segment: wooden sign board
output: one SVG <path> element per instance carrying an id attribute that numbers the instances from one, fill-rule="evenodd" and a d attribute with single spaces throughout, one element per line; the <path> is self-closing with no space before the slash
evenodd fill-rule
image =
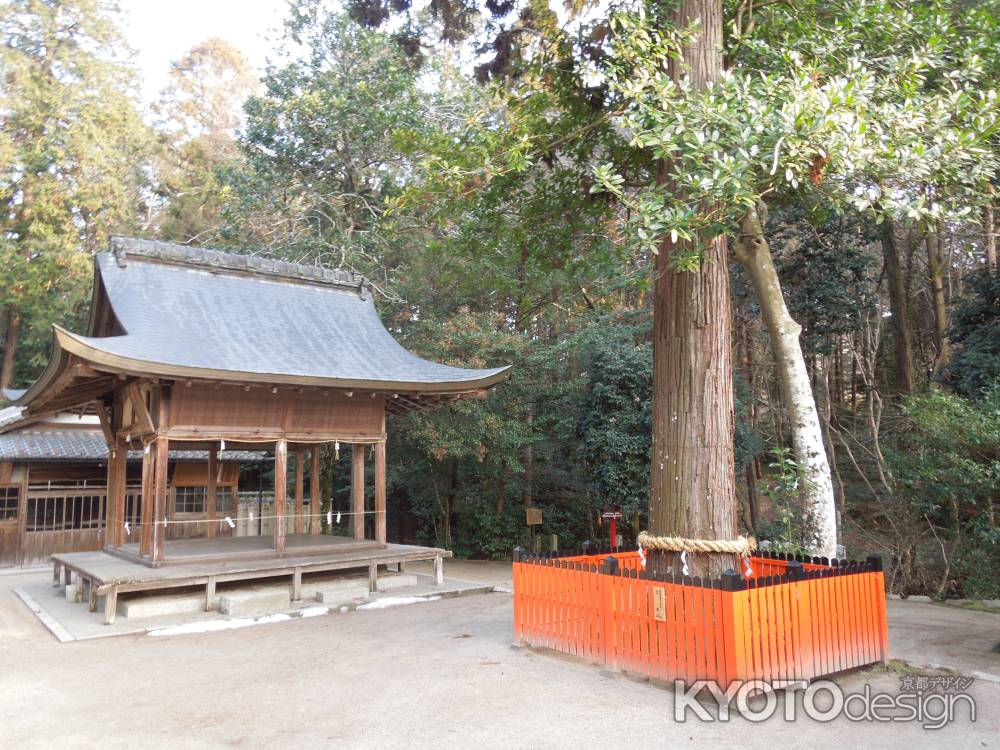
<path id="1" fill-rule="evenodd" d="M 542 512 L 541 508 L 533 507 L 526 507 L 526 521 L 527 525 L 542 525 Z"/>
<path id="2" fill-rule="evenodd" d="M 660 587 L 653 587 L 654 611 L 654 619 L 658 621 L 666 621 L 666 592 L 664 588 Z"/>

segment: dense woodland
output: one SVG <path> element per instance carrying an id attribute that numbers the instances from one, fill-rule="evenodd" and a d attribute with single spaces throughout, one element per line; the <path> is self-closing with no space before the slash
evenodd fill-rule
<path id="1" fill-rule="evenodd" d="M 735 492 L 740 530 L 789 550 L 814 550 L 817 526 L 833 522 L 849 557 L 881 552 L 894 591 L 972 597 L 1000 597 L 1000 274 L 997 269 L 995 190 L 1000 186 L 997 81 L 1000 64 L 1000 4 L 994 1 L 730 0 L 550 4 L 536 0 L 433 0 L 350 0 L 340 12 L 316 0 L 296 0 L 262 81 L 228 42 L 208 38 L 175 63 L 156 107 L 142 106 L 116 9 L 104 0 L 9 0 L 0 4 L 0 223 L 0 386 L 25 387 L 47 361 L 51 322 L 79 330 L 87 319 L 92 259 L 114 232 L 354 269 L 373 280 L 383 320 L 405 346 L 427 357 L 470 367 L 514 364 L 514 376 L 487 399 L 393 419 L 389 427 L 389 533 L 449 546 L 462 556 L 502 557 L 528 538 L 524 507 L 536 503 L 562 548 L 607 535 L 598 511 L 620 505 L 627 545 L 649 522 L 652 456 L 655 306 L 663 325 L 686 325 L 729 357 L 720 398 L 732 398 Z M 705 38 L 706 23 L 677 20 L 691 4 L 721 16 L 715 40 L 722 68 L 701 88 L 666 74 Z M 710 273 L 727 317 L 713 317 L 711 304 L 683 307 Z M 325 497 L 346 493 L 348 468 L 339 465 L 325 477 Z M 674 380 L 676 399 L 693 396 Z"/>

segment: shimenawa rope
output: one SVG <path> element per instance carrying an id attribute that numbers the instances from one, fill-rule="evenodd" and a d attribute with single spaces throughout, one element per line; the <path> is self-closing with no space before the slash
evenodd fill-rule
<path id="1" fill-rule="evenodd" d="M 693 539 L 671 536 L 654 536 L 643 530 L 638 536 L 637 542 L 640 547 L 667 552 L 708 553 L 727 553 L 746 557 L 757 548 L 756 538 L 739 536 L 736 540 L 713 540 Z"/>

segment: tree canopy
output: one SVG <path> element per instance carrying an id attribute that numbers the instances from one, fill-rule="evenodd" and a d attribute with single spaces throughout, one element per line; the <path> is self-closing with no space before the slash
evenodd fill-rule
<path id="1" fill-rule="evenodd" d="M 372 278 L 382 319 L 407 348 L 458 365 L 515 364 L 514 376 L 487 400 L 392 419 L 389 453 L 390 537 L 447 544 L 465 555 L 500 557 L 527 540 L 525 505 L 544 510 L 542 531 L 567 548 L 603 534 L 598 511 L 620 506 L 626 545 L 651 526 L 650 511 L 669 472 L 653 459 L 654 435 L 670 432 L 664 392 L 682 404 L 695 360 L 663 346 L 671 321 L 696 334 L 715 324 L 724 350 L 714 394 L 733 393 L 732 428 L 712 420 L 711 441 L 727 443 L 736 481 L 721 500 L 735 508 L 734 529 L 795 551 L 839 543 L 849 556 L 882 551 L 895 591 L 998 596 L 995 415 L 1000 369 L 995 207 L 1000 168 L 998 97 L 1000 6 L 997 2 L 858 0 L 776 2 L 698 0 L 698 7 L 719 14 L 719 75 L 695 77 L 689 54 L 708 24 L 677 12 L 695 2 L 578 3 L 350 0 L 341 12 L 318 0 L 291 2 L 281 38 L 260 81 L 237 49 L 210 38 L 176 60 L 158 104 L 143 117 L 117 14 L 100 0 L 9 0 L 0 7 L 0 156 L 4 157 L 1 309 L 6 385 L 26 385 L 44 363 L 51 322 L 78 328 L 86 313 L 90 257 L 117 231 L 353 269 Z M 323 478 L 332 495 L 346 491 L 341 465 Z M 709 277 L 719 305 L 703 306 Z"/>

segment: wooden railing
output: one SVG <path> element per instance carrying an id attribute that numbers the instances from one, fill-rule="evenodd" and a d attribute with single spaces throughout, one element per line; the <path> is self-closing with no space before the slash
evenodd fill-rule
<path id="1" fill-rule="evenodd" d="M 636 552 L 563 558 L 520 556 L 513 565 L 515 638 L 532 646 L 550 648 L 615 668 L 661 680 L 712 680 L 725 687 L 735 680 L 812 679 L 819 676 L 888 659 L 883 573 L 877 557 L 861 563 L 806 561 L 773 556 L 754 557 L 750 563 L 758 570 L 783 569 L 784 575 L 763 575 L 747 580 L 736 574 L 709 581 L 698 578 L 646 575 Z"/>
<path id="2" fill-rule="evenodd" d="M 61 486 L 50 483 L 28 488 L 25 512 L 25 532 L 21 541 L 20 563 L 26 565 L 44 561 L 54 552 L 97 551 L 104 546 L 105 534 L 106 489 L 102 486 L 75 485 Z M 140 488 L 129 486 L 126 492 L 126 517 L 133 529 L 138 527 L 140 509 Z"/>

